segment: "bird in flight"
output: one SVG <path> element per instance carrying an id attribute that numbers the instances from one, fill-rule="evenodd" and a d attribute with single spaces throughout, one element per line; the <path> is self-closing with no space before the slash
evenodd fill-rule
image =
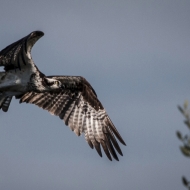
<path id="1" fill-rule="evenodd" d="M 0 73 L 0 109 L 7 113 L 13 95 L 16 99 L 20 99 L 20 103 L 29 103 L 34 104 L 43 109 L 46 110 L 52 114 L 57 116 L 64 121 L 77 136 L 80 136 L 83 132 L 87 142 L 92 149 L 95 148 L 102 158 L 101 145 L 109 160 L 113 158 L 119 161 L 116 151 L 121 155 L 123 155 L 119 145 L 116 139 L 117 139 L 124 145 L 126 145 L 123 139 L 107 114 L 102 104 L 98 99 L 95 91 L 86 79 L 80 76 L 47 76 L 40 71 L 35 64 L 31 56 L 31 50 L 33 46 L 44 34 L 42 31 L 34 31 L 25 37 L 13 43 L 0 51 L 0 66 L 4 67 L 4 71 Z"/>

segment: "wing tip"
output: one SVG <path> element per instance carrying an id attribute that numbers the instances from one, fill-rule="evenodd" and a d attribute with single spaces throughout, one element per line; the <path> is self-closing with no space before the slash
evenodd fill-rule
<path id="1" fill-rule="evenodd" d="M 128 146 L 127 145 L 124 141 L 122 142 L 121 142 L 124 146 Z"/>

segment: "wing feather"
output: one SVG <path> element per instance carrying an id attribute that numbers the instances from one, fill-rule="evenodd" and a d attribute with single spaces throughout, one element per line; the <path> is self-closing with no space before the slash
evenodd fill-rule
<path id="1" fill-rule="evenodd" d="M 106 139 L 106 143 L 109 150 L 109 151 L 116 160 L 119 161 L 119 160 L 115 151 L 113 147 L 109 137 L 108 134 L 105 135 Z"/>
<path id="2" fill-rule="evenodd" d="M 43 100 L 43 105 L 39 107 L 41 107 L 46 110 L 48 110 L 48 107 L 52 105 L 54 100 L 54 98 L 55 98 L 57 97 L 53 94 L 50 94 L 46 95 L 46 97 L 44 101 Z"/>
<path id="3" fill-rule="evenodd" d="M 59 105 L 60 103 L 60 99 L 62 99 L 62 92 L 58 93 L 60 94 L 54 95 L 53 99 L 47 108 L 47 111 L 48 109 L 50 113 L 54 115 L 56 109 Z"/>
<path id="4" fill-rule="evenodd" d="M 25 93 L 22 97 L 21 96 L 20 103 L 25 102 L 27 103 L 27 98 L 30 98 L 28 97 L 33 96 L 33 92 L 27 92 L 29 93 Z"/>
<path id="5" fill-rule="evenodd" d="M 59 115 L 63 112 L 62 111 L 64 108 L 66 104 L 69 100 L 69 98 L 68 98 L 63 95 L 59 100 L 59 102 L 57 106 L 58 107 L 53 108 L 55 109 L 54 114 L 54 115 L 59 116 L 61 116 Z"/>
<path id="6" fill-rule="evenodd" d="M 83 121 L 84 117 L 82 116 L 84 116 L 82 112 L 82 108 L 80 107 L 79 106 L 79 111 L 78 116 L 79 114 L 77 122 L 78 128 L 78 129 L 81 135 L 83 132 Z"/>
<path id="7" fill-rule="evenodd" d="M 114 136 L 112 131 L 111 131 L 109 127 L 108 128 L 107 130 L 109 134 L 109 137 L 116 150 L 117 150 L 119 154 L 123 156 L 122 152 Z"/>
<path id="8" fill-rule="evenodd" d="M 41 93 L 35 92 L 30 92 L 25 94 L 21 97 L 20 102 L 32 103 L 48 111 L 52 114 L 60 117 L 60 119 L 64 120 L 65 124 L 69 126 L 71 130 L 75 132 L 78 136 L 84 133 L 85 138 L 87 142 L 92 149 L 95 147 L 95 149 L 102 158 L 102 153 L 101 149 L 101 145 L 109 160 L 112 160 L 112 156 L 115 160 L 119 160 L 116 151 L 121 155 L 123 155 L 116 138 L 123 144 L 125 145 L 125 143 L 117 130 L 110 119 L 102 105 L 99 101 L 94 91 L 88 83 L 82 81 L 86 84 L 83 87 L 67 88 L 57 91 Z M 66 86 L 65 81 L 62 81 L 65 86 Z M 76 77 L 75 81 L 79 79 Z"/>
<path id="9" fill-rule="evenodd" d="M 11 44 L 2 50 L 0 52 L 0 66 L 4 66 L 5 71 L 15 69 L 15 72 L 18 67 L 20 71 L 21 70 L 21 66 L 26 65 L 30 66 L 34 66 L 34 65 L 33 61 L 30 61 L 31 57 L 31 49 L 37 40 L 44 35 L 44 33 L 40 31 L 34 31 L 25 37 Z"/>
<path id="10" fill-rule="evenodd" d="M 25 101 L 27 102 L 25 103 L 27 103 L 31 102 L 34 97 L 36 97 L 36 94 L 38 93 L 33 92 L 32 91 L 28 97 L 27 97 Z"/>
<path id="11" fill-rule="evenodd" d="M 112 160 L 110 153 L 108 149 L 107 144 L 104 140 L 101 140 L 100 142 L 106 155 L 111 162 Z"/>
<path id="12" fill-rule="evenodd" d="M 45 97 L 45 94 L 43 93 L 35 93 L 35 97 L 34 95 L 33 97 L 28 103 L 38 104 L 36 103 L 39 101 L 44 97 Z M 23 100 L 21 99 L 21 101 L 25 101 Z M 33 93 L 34 93 L 34 92 L 33 91 Z"/>
<path id="13" fill-rule="evenodd" d="M 77 105 L 76 104 L 74 111 L 72 121 L 74 127 L 75 127 L 74 131 L 77 136 L 81 135 L 80 134 L 79 126 L 78 125 L 77 120 L 78 122 L 79 113 L 79 109 Z"/>

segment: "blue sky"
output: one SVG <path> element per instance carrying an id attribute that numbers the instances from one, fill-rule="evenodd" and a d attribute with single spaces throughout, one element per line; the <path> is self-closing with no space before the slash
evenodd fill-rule
<path id="1" fill-rule="evenodd" d="M 182 155 L 179 150 L 180 143 L 175 134 L 176 130 L 180 130 L 184 133 L 188 132 L 183 122 L 183 118 L 177 109 L 177 104 L 182 104 L 186 99 L 190 101 L 189 75 L 190 67 L 190 27 L 189 23 L 190 13 L 190 1 L 186 0 L 179 1 L 175 0 L 155 1 L 147 0 L 92 1 L 80 0 L 46 1 L 2 0 L 0 8 L 0 49 L 36 30 L 41 30 L 46 34 L 36 44 L 33 48 L 32 53 L 33 60 L 41 71 L 47 75 L 74 75 L 83 76 L 91 83 L 112 120 L 126 142 L 127 146 L 121 146 L 124 156 L 119 158 L 119 162 L 114 161 L 110 162 L 104 154 L 102 159 L 95 151 L 89 148 L 83 136 L 78 138 L 58 117 L 52 116 L 47 112 L 33 105 L 25 104 L 20 104 L 14 98 L 7 113 L 0 112 L 0 186 L 2 190 L 12 189 L 17 190 L 24 189 L 31 190 L 36 189 L 43 190 L 98 189 L 129 189 L 136 190 L 143 189 L 158 190 L 162 189 L 173 190 L 183 189 L 180 176 L 185 175 L 190 179 L 189 160 Z"/>

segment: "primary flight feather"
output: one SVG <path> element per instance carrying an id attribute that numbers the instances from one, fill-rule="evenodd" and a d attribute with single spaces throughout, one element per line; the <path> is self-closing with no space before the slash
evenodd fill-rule
<path id="1" fill-rule="evenodd" d="M 0 72 L 0 108 L 5 112 L 7 112 L 13 96 L 20 100 L 20 103 L 24 102 L 34 104 L 46 110 L 52 114 L 60 117 L 60 119 L 64 120 L 65 124 L 69 126 L 78 136 L 84 133 L 86 140 L 91 148 L 95 148 L 102 158 L 101 145 L 109 160 L 112 160 L 112 157 L 119 160 L 115 150 L 122 156 L 122 152 L 117 142 L 116 138 L 124 145 L 126 145 L 124 141 L 112 122 L 101 103 L 98 99 L 95 91 L 85 78 L 78 76 L 47 76 L 40 71 L 34 63 L 31 56 L 31 50 L 36 41 L 44 35 L 44 33 L 40 31 L 34 31 L 25 37 L 8 46 L 1 51 L 0 52 L 0 66 L 4 66 L 4 72 Z"/>

